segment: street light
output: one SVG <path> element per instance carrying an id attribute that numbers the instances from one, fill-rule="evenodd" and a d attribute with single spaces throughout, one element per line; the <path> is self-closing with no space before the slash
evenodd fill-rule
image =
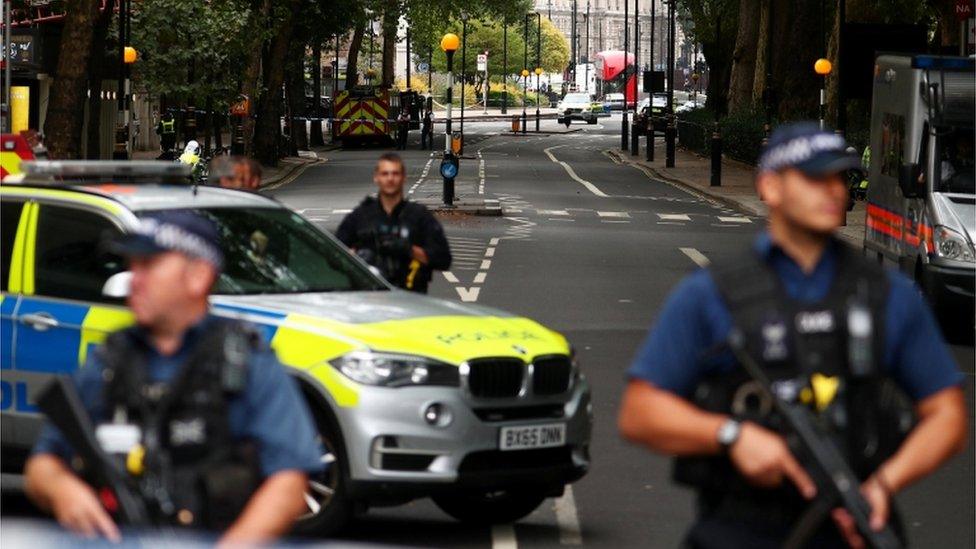
<path id="1" fill-rule="evenodd" d="M 528 68 L 528 43 L 529 39 L 528 32 L 528 24 L 529 14 L 525 14 L 523 18 L 523 35 L 524 39 L 523 46 L 523 68 L 521 72 L 523 79 L 523 106 L 521 126 L 523 135 L 527 133 L 526 99 L 527 97 L 527 85 L 529 73 Z"/>
<path id="2" fill-rule="evenodd" d="M 522 68 L 521 75 L 523 79 L 523 98 L 522 105 L 523 109 L 522 114 L 522 132 L 524 135 L 527 131 L 526 125 L 527 125 L 526 103 L 527 97 L 527 84 L 530 72 L 529 73 L 528 69 Z"/>
<path id="3" fill-rule="evenodd" d="M 466 28 L 469 17 L 467 13 L 462 13 L 460 17 L 462 21 L 462 36 L 461 41 L 462 57 L 461 80 L 461 94 L 460 101 L 461 109 L 460 128 L 461 140 L 459 154 L 463 154 L 464 140 L 464 122 L 465 100 L 466 60 Z"/>
<path id="4" fill-rule="evenodd" d="M 536 60 L 536 66 L 535 70 L 536 78 L 536 112 L 535 131 L 539 133 L 540 127 L 540 77 L 542 73 L 541 62 L 541 13 L 536 12 L 537 20 L 537 37 Z"/>
<path id="5" fill-rule="evenodd" d="M 832 64 L 827 58 L 819 58 L 814 64 L 814 70 L 816 74 L 823 77 L 820 92 L 819 115 L 819 124 L 821 131 L 825 128 L 826 94 L 825 86 L 826 82 L 826 78 L 832 70 Z"/>
<path id="6" fill-rule="evenodd" d="M 442 38 L 440 43 L 441 49 L 445 52 L 447 63 L 447 74 L 448 78 L 446 104 L 446 123 L 444 155 L 440 167 L 440 172 L 443 178 L 443 203 L 448 206 L 453 205 L 454 197 L 454 180 L 458 172 L 458 159 L 453 153 L 451 145 L 452 135 L 453 68 L 453 56 L 459 46 L 460 41 L 457 35 L 448 32 Z"/>

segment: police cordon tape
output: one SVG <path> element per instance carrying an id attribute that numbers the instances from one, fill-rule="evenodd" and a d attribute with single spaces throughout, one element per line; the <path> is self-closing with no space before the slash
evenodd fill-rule
<path id="1" fill-rule="evenodd" d="M 373 122 L 378 121 L 384 121 L 393 124 L 397 123 L 399 119 L 393 118 L 382 119 L 376 118 L 345 118 L 301 117 L 293 117 L 292 120 L 301 121 L 321 121 L 344 122 L 352 122 L 364 120 Z M 522 119 L 521 113 L 516 114 L 502 115 L 493 115 L 470 117 L 463 117 L 464 122 L 491 121 L 509 121 L 514 117 Z M 540 114 L 539 119 L 557 119 L 561 117 L 558 113 Z M 445 118 L 435 118 L 431 120 L 435 124 L 444 124 L 448 120 Z M 526 111 L 525 119 L 530 120 L 535 119 L 536 114 Z M 463 119 L 459 117 L 451 117 L 452 123 L 459 122 Z M 414 123 L 417 119 L 411 119 Z M 288 117 L 282 117 L 283 120 Z"/>

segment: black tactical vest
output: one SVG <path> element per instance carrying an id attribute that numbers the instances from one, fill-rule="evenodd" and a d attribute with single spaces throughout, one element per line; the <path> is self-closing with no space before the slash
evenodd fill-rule
<path id="1" fill-rule="evenodd" d="M 753 249 L 738 255 L 734 263 L 715 265 L 709 270 L 735 325 L 744 333 L 747 351 L 761 364 L 773 383 L 786 380 L 808 380 L 815 374 L 839 380 L 836 397 L 817 414 L 835 435 L 835 441 L 859 477 L 865 480 L 885 459 L 894 453 L 913 425 L 912 409 L 902 391 L 881 371 L 884 349 L 884 320 L 889 284 L 883 269 L 844 246 L 837 245 L 837 271 L 828 294 L 817 303 L 802 303 L 789 296 L 778 275 Z M 806 504 L 791 484 L 775 490 L 758 489 L 748 484 L 725 455 L 705 457 L 687 457 L 675 459 L 674 480 L 696 488 L 704 505 L 729 500 L 747 515 L 790 523 L 801 513 Z M 790 435 L 775 413 L 773 404 L 742 368 L 703 380 L 696 388 L 693 399 L 702 409 L 728 414 L 740 420 L 749 420 L 783 433 L 790 442 Z"/>
<path id="2" fill-rule="evenodd" d="M 240 322 L 211 318 L 189 351 L 187 360 L 171 380 L 159 384 L 148 379 L 147 367 L 148 349 L 131 328 L 110 335 L 99 350 L 104 366 L 106 420 L 140 426 L 144 451 L 141 471 L 136 474 L 129 468 L 132 483 L 143 498 L 158 524 L 222 530 L 229 526 L 238 515 L 259 483 L 256 450 L 253 445 L 233 439 L 228 420 L 228 400 L 243 391 L 246 383 L 248 357 L 258 344 L 258 335 Z"/>

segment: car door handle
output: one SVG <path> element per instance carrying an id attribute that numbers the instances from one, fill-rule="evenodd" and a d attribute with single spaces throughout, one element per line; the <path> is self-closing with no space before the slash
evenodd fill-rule
<path id="1" fill-rule="evenodd" d="M 26 324 L 38 331 L 45 331 L 51 328 L 55 328 L 59 326 L 58 320 L 48 313 L 44 312 L 40 312 L 23 315 L 20 320 L 21 323 Z"/>

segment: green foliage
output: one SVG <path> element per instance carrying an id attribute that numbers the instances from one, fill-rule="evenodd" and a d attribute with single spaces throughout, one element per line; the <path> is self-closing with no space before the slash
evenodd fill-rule
<path id="1" fill-rule="evenodd" d="M 211 2 L 193 2 L 186 0 L 145 0 L 137 5 L 132 18 L 133 45 L 139 52 L 140 58 L 133 68 L 133 72 L 140 85 L 153 95 L 165 94 L 176 99 L 201 105 L 206 97 L 211 97 L 219 104 L 226 105 L 237 93 L 239 76 L 244 70 L 249 43 L 254 32 L 262 32 L 262 28 L 251 16 L 252 12 L 250 3 L 244 0 L 215 0 Z"/>
<path id="2" fill-rule="evenodd" d="M 757 162 L 761 149 L 764 136 L 764 127 L 765 115 L 760 108 L 733 113 L 720 120 L 719 127 L 723 141 L 722 146 L 724 156 L 752 164 Z M 710 153 L 711 138 L 714 126 L 714 112 L 707 109 L 698 109 L 678 114 L 678 135 L 681 145 L 704 156 Z"/>

